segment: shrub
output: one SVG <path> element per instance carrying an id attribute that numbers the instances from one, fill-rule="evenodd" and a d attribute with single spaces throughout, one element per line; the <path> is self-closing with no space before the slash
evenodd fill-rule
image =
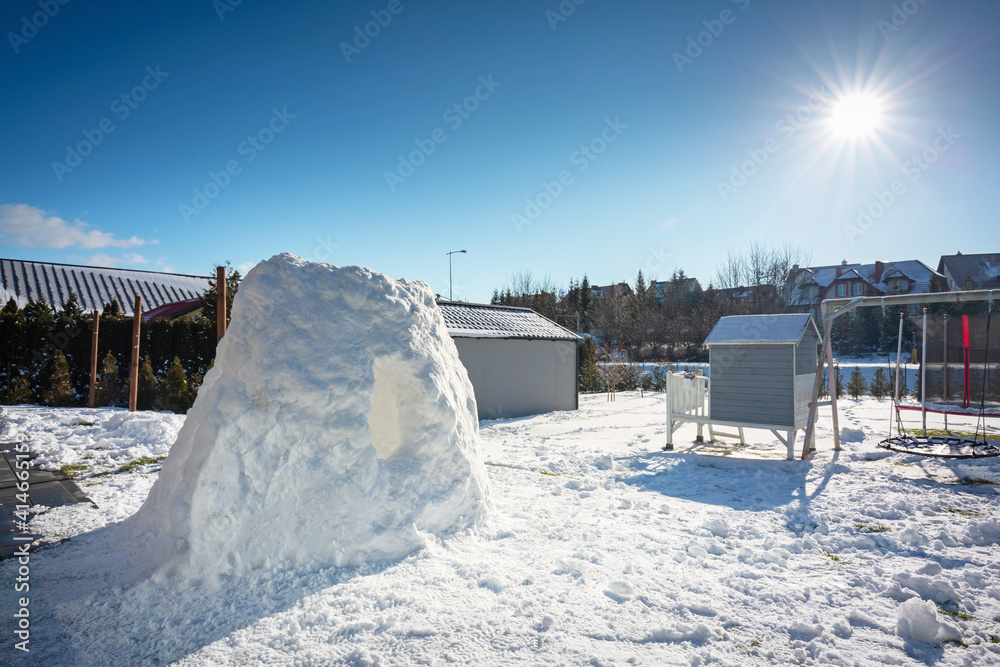
<path id="1" fill-rule="evenodd" d="M 160 406 L 178 413 L 185 413 L 191 404 L 191 397 L 186 373 L 179 357 L 175 357 L 173 362 L 160 382 Z"/>
<path id="2" fill-rule="evenodd" d="M 149 356 L 145 356 L 139 370 L 136 407 L 140 410 L 149 410 L 155 407 L 157 396 L 158 382 L 152 368 L 152 364 Z"/>
<path id="3" fill-rule="evenodd" d="M 875 372 L 870 387 L 870 391 L 873 397 L 879 400 L 884 398 L 892 393 L 892 383 L 890 380 L 890 375 L 885 368 L 878 367 Z"/>
<path id="4" fill-rule="evenodd" d="M 118 371 L 116 359 L 113 354 L 109 351 L 102 361 L 100 372 L 96 385 L 95 406 L 121 406 L 123 402 L 123 393 Z"/>
<path id="5" fill-rule="evenodd" d="M 847 390 L 851 397 L 856 400 L 868 392 L 868 386 L 862 374 L 860 367 L 856 366 L 852 372 L 847 386 Z"/>
<path id="6" fill-rule="evenodd" d="M 48 390 L 44 394 L 43 399 L 47 405 L 64 407 L 74 404 L 76 395 L 71 383 L 68 362 L 62 351 L 57 349 L 53 357 L 53 370 Z"/>

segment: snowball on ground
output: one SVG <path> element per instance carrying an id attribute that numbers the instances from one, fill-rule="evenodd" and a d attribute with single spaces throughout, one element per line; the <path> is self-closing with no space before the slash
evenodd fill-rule
<path id="1" fill-rule="evenodd" d="M 194 576 L 259 568 L 352 565 L 399 558 L 424 544 L 423 533 L 442 535 L 472 526 L 484 517 L 488 485 L 480 455 L 473 389 L 429 288 L 424 283 L 396 280 L 360 267 L 339 268 L 280 254 L 250 270 L 235 297 L 231 322 L 196 401 L 134 526 L 164 539 L 160 558 L 171 563 L 168 572 Z"/>

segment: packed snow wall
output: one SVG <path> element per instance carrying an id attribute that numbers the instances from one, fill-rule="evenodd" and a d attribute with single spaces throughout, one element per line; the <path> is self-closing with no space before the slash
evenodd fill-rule
<path id="1" fill-rule="evenodd" d="M 346 566 L 402 557 L 423 545 L 422 533 L 441 535 L 470 527 L 486 516 L 488 484 L 479 450 L 477 413 L 473 390 L 429 287 L 421 282 L 396 280 L 362 267 L 335 267 L 281 254 L 250 270 L 234 299 L 231 322 L 195 402 L 146 501 L 135 519 L 138 529 L 163 537 L 161 559 L 164 573 L 197 576 L 259 568 Z"/>

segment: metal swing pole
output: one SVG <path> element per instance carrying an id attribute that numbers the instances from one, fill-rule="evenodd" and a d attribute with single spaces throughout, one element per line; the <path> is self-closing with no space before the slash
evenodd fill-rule
<path id="1" fill-rule="evenodd" d="M 943 320 L 943 398 L 946 403 L 949 399 L 948 390 L 948 377 L 949 373 L 948 364 L 948 315 L 944 313 Z M 944 429 L 947 434 L 948 431 L 948 414 L 946 409 L 944 415 Z"/>
<path id="2" fill-rule="evenodd" d="M 896 371 L 895 378 L 895 400 L 898 404 L 900 397 L 900 374 L 901 356 L 903 335 L 904 319 L 905 315 L 902 311 L 900 314 L 899 329 L 897 344 Z"/>
<path id="3" fill-rule="evenodd" d="M 920 371 L 921 393 L 920 399 L 921 403 L 923 437 L 927 437 L 926 426 L 926 365 L 927 325 L 927 308 L 923 309 L 922 325 Z"/>

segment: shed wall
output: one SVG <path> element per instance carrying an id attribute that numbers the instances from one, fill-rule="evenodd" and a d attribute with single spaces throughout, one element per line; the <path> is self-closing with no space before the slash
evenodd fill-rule
<path id="1" fill-rule="evenodd" d="M 531 415 L 560 410 L 574 410 L 578 408 L 577 381 L 577 343 L 572 341 L 526 340 L 478 338 L 454 338 L 460 357 L 468 372 L 475 391 L 480 419 Z"/>
<path id="2" fill-rule="evenodd" d="M 794 422 L 794 401 L 795 395 L 793 357 L 794 344 L 758 344 L 754 345 L 736 344 L 713 344 L 710 350 L 710 415 L 713 420 L 728 421 L 738 421 L 751 424 L 778 425 L 792 427 Z"/>

